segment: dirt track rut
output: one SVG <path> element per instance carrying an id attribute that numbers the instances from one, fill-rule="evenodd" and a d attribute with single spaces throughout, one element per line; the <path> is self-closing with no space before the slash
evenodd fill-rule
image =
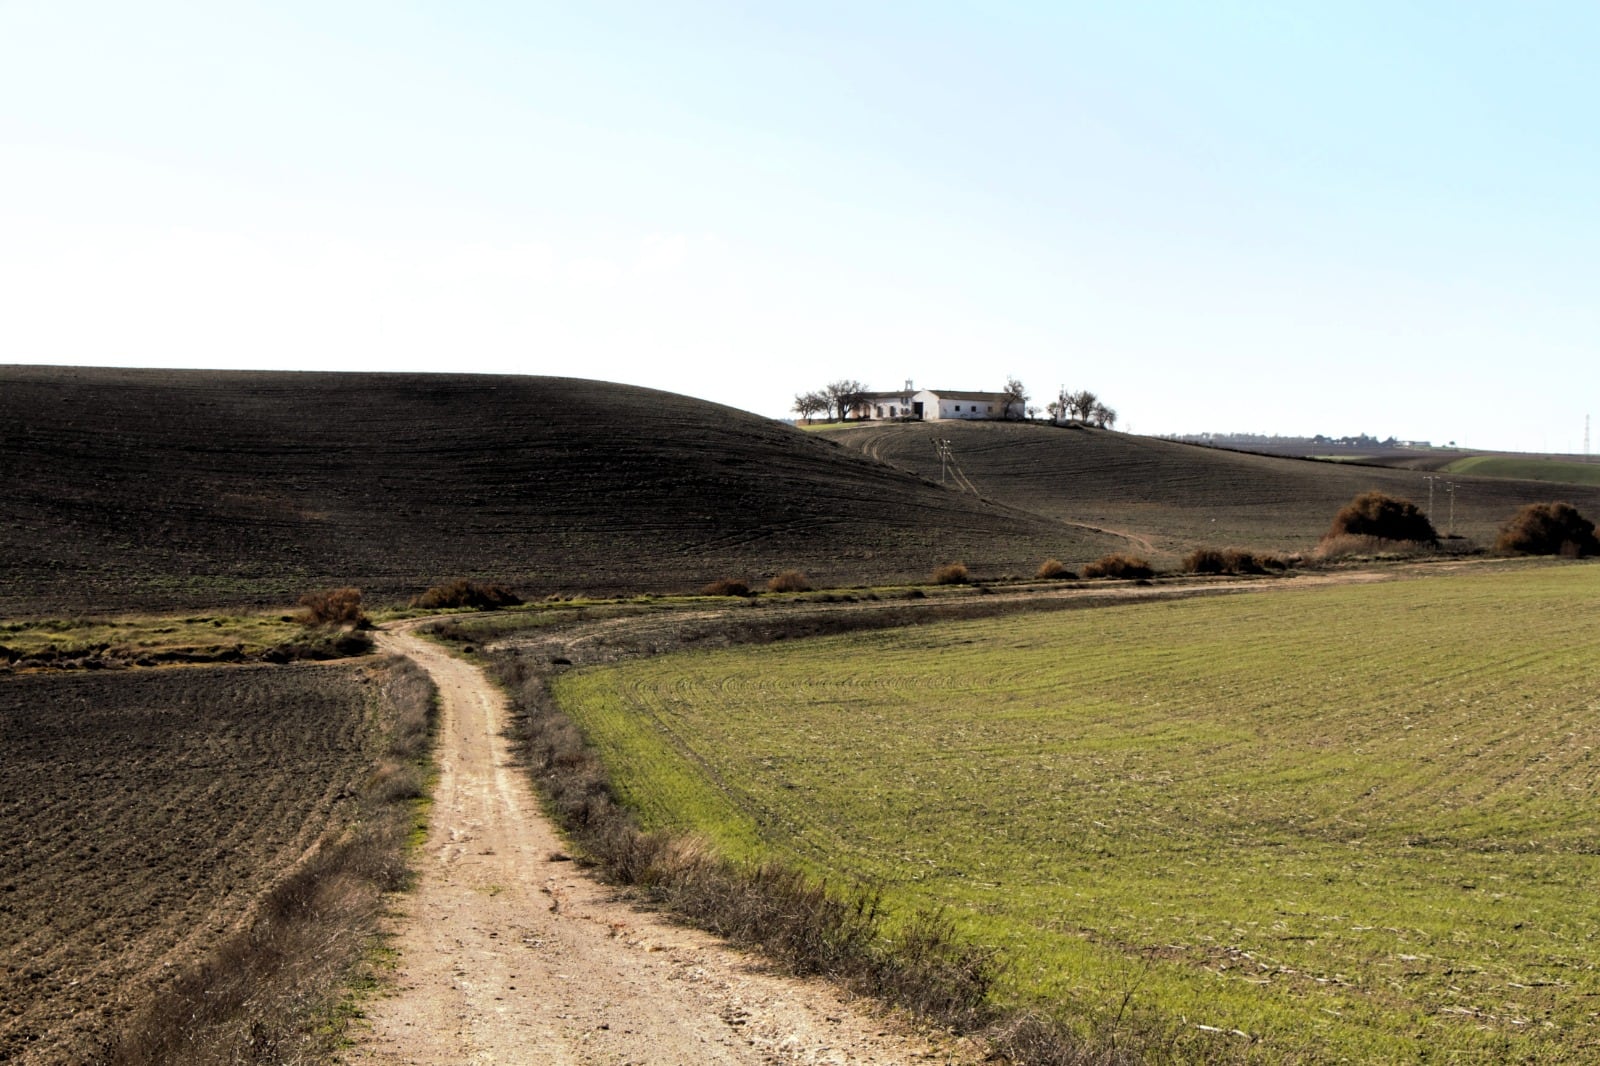
<path id="1" fill-rule="evenodd" d="M 888 1022 L 824 983 L 791 979 L 705 935 L 628 904 L 561 855 L 562 846 L 500 734 L 506 713 L 501 694 L 477 668 L 410 634 L 390 631 L 379 636 L 383 649 L 410 657 L 430 671 L 442 695 L 442 719 L 437 754 L 440 772 L 416 890 L 401 898 L 393 932 L 399 959 L 395 992 L 370 1004 L 366 1030 L 342 1061 L 353 1064 L 569 1063 L 636 1064 L 904 1063 L 968 1061 L 971 1049 L 935 1045 Z"/>

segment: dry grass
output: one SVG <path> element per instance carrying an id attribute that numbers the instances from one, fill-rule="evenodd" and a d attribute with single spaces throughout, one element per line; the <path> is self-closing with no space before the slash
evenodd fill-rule
<path id="1" fill-rule="evenodd" d="M 940 585 L 955 585 L 968 583 L 970 579 L 968 569 L 963 562 L 953 562 L 937 568 L 932 575 L 932 583 Z"/>
<path id="2" fill-rule="evenodd" d="M 1389 540 L 1382 537 L 1346 534 L 1346 535 L 1324 537 L 1312 555 L 1314 559 L 1326 562 L 1348 559 L 1390 559 L 1409 558 L 1430 554 L 1435 546 L 1427 542 Z"/>
<path id="3" fill-rule="evenodd" d="M 747 597 L 751 594 L 751 590 L 747 583 L 741 580 L 729 578 L 721 578 L 707 584 L 699 590 L 701 596 Z"/>

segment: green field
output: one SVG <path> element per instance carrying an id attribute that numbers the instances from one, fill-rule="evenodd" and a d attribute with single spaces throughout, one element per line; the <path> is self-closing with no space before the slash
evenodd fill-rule
<path id="1" fill-rule="evenodd" d="M 1455 461 L 1444 468 L 1448 473 L 1553 482 L 1600 487 L 1600 463 L 1590 463 L 1529 457 L 1481 455 Z"/>
<path id="2" fill-rule="evenodd" d="M 1102 1038 L 1161 1039 L 1165 1055 L 1274 1061 L 1593 1061 L 1600 1042 L 1599 828 L 1596 824 L 1600 734 L 1600 567 L 1571 565 L 939 625 L 666 657 L 565 675 L 556 693 L 607 757 L 622 791 L 649 825 L 697 830 L 736 856 L 780 855 L 834 876 L 881 884 L 896 909 L 943 903 L 969 938 L 1002 946 L 1011 963 L 998 994 L 1005 1002 L 1047 1005 Z"/>

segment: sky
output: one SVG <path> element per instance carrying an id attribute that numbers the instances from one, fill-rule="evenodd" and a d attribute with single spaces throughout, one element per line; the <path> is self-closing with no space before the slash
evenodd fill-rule
<path id="1" fill-rule="evenodd" d="M 1096 391 L 1132 433 L 1370 434 L 1502 450 L 1583 452 L 1586 418 L 1600 402 L 1600 4 L 1548 2 L 918 2 L 298 2 L 0 0 L 0 363 L 551 374 L 647 385 L 784 418 L 798 394 L 847 377 L 877 389 L 997 390 L 1015 376 L 1041 408 L 1063 387 Z"/>

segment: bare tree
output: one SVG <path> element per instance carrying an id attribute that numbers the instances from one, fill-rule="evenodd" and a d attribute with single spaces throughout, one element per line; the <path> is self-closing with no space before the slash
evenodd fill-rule
<path id="1" fill-rule="evenodd" d="M 1081 421 L 1088 421 L 1095 405 L 1099 399 L 1093 392 L 1086 390 L 1081 390 L 1074 393 L 1068 394 L 1066 398 L 1069 410 L 1073 416 Z"/>
<path id="2" fill-rule="evenodd" d="M 851 379 L 841 379 L 827 385 L 822 393 L 830 408 L 837 410 L 837 419 L 841 421 L 847 420 L 852 409 L 862 402 L 863 396 L 869 391 L 865 385 L 859 381 Z"/>
<path id="3" fill-rule="evenodd" d="M 816 391 L 796 395 L 792 410 L 802 418 L 809 420 L 819 414 L 828 411 L 830 404 L 828 398 L 821 393 Z"/>
<path id="4" fill-rule="evenodd" d="M 1030 421 L 1037 420 L 1037 417 L 1041 409 L 1037 406 L 1029 406 L 1027 409 L 1027 416 Z"/>
<path id="5" fill-rule="evenodd" d="M 1022 417 L 1026 408 L 1028 397 L 1025 387 L 1020 380 L 1014 377 L 1009 377 L 1002 393 L 1003 401 L 1003 417 L 1010 419 Z"/>
<path id="6" fill-rule="evenodd" d="M 1090 410 L 1089 418 L 1098 428 L 1108 429 L 1115 425 L 1117 417 L 1117 412 L 1103 403 L 1097 401 Z"/>

